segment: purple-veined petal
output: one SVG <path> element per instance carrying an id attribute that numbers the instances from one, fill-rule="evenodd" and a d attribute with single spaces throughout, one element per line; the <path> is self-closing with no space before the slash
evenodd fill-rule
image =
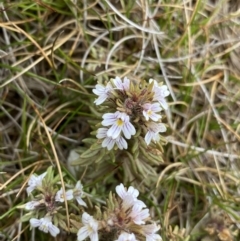
<path id="1" fill-rule="evenodd" d="M 107 147 L 108 150 L 111 150 L 113 147 L 115 143 L 115 140 L 110 137 L 107 137 L 103 140 L 102 145 L 103 147 Z"/>

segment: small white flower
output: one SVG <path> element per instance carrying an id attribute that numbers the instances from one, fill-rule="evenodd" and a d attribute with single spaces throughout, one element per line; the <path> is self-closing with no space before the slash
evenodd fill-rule
<path id="1" fill-rule="evenodd" d="M 39 201 L 29 201 L 31 202 L 27 202 L 25 205 L 25 209 L 28 210 L 33 210 L 42 203 Z"/>
<path id="2" fill-rule="evenodd" d="M 119 196 L 123 201 L 123 207 L 125 210 L 134 205 L 135 204 L 137 204 L 143 208 L 143 207 L 147 207 L 146 206 L 142 201 L 137 199 L 138 195 L 139 195 L 139 191 L 131 186 L 130 186 L 127 191 L 126 188 L 122 185 L 124 184 L 119 184 L 121 185 L 116 186 L 116 191 Z"/>
<path id="3" fill-rule="evenodd" d="M 97 138 L 100 139 L 104 139 L 102 143 L 103 148 L 104 147 L 107 147 L 108 150 L 110 150 L 115 146 L 113 145 L 117 144 L 118 148 L 122 150 L 123 149 L 127 149 L 128 146 L 126 140 L 120 135 L 115 139 L 112 138 L 107 136 L 108 129 L 106 128 L 99 128 L 97 132 Z"/>
<path id="4" fill-rule="evenodd" d="M 149 122 L 147 125 L 147 128 L 148 130 L 145 136 L 145 141 L 148 146 L 153 139 L 154 142 L 158 142 L 160 139 L 159 133 L 161 132 L 165 132 L 166 130 L 166 126 L 162 123 Z"/>
<path id="5" fill-rule="evenodd" d="M 127 191 L 126 189 L 122 183 L 120 185 L 116 186 L 116 191 L 119 196 L 119 198 L 120 196 L 122 200 L 123 199 L 127 196 L 130 195 L 135 199 L 138 197 L 139 193 L 139 191 L 133 187 L 131 185 L 128 189 Z"/>
<path id="6" fill-rule="evenodd" d="M 30 223 L 32 227 L 39 227 L 39 231 L 40 230 L 46 233 L 50 232 L 50 234 L 54 237 L 56 237 L 60 232 L 59 228 L 52 224 L 51 218 L 50 216 L 46 216 L 46 217 L 40 219 L 32 218 L 30 219 Z"/>
<path id="7" fill-rule="evenodd" d="M 94 87 L 96 88 L 92 90 L 94 94 L 98 95 L 99 97 L 93 102 L 96 103 L 96 105 L 99 105 L 103 103 L 109 96 L 113 89 L 113 88 L 110 82 L 108 82 L 106 86 L 99 84 L 98 84 Z"/>
<path id="8" fill-rule="evenodd" d="M 64 202 L 64 200 L 63 189 L 61 188 L 56 194 L 55 196 L 55 200 L 59 202 Z M 65 199 L 68 200 L 72 200 L 73 198 L 73 190 L 69 190 L 65 192 Z"/>
<path id="9" fill-rule="evenodd" d="M 130 234 L 125 232 L 122 232 L 116 241 L 138 241 L 133 233 Z"/>
<path id="10" fill-rule="evenodd" d="M 144 236 L 146 236 L 146 241 L 162 241 L 162 239 L 160 235 L 159 234 L 155 234 L 155 232 L 157 232 L 160 228 L 160 226 L 158 226 L 154 223 L 155 224 L 152 224 L 141 226 L 141 230 Z"/>
<path id="11" fill-rule="evenodd" d="M 149 209 L 142 209 L 142 205 L 137 204 L 133 204 L 135 205 L 133 206 L 131 211 L 130 216 L 131 217 L 133 222 L 138 225 L 145 224 L 145 221 L 144 220 L 150 216 L 149 211 Z"/>
<path id="12" fill-rule="evenodd" d="M 38 176 L 37 176 L 34 174 L 32 174 L 30 178 L 29 178 L 27 190 L 28 195 L 34 190 L 37 188 L 42 186 L 42 181 L 46 174 L 47 174 L 46 172 L 42 174 Z"/>
<path id="13" fill-rule="evenodd" d="M 73 191 L 73 195 L 76 200 L 77 200 L 78 204 L 83 206 L 87 207 L 86 203 L 82 200 L 83 192 L 83 187 L 80 181 L 79 180 L 76 184 L 76 185 Z"/>
<path id="14" fill-rule="evenodd" d="M 85 239 L 89 236 L 91 241 L 98 241 L 98 221 L 97 221 L 91 216 L 85 212 L 84 212 L 82 216 L 82 222 L 84 226 L 81 228 L 80 229 L 77 234 L 78 236 L 77 240 L 80 241 L 84 240 Z"/>
<path id="15" fill-rule="evenodd" d="M 130 86 L 130 80 L 126 77 L 124 77 L 123 82 L 122 82 L 121 78 L 117 76 L 114 80 L 113 78 L 113 82 L 117 89 L 126 91 L 129 90 Z"/>
<path id="16" fill-rule="evenodd" d="M 154 121 L 158 121 L 161 117 L 161 115 L 157 114 L 156 113 L 162 110 L 162 109 L 159 104 L 160 103 L 152 103 L 154 104 L 149 103 L 145 103 L 143 106 L 143 114 L 147 121 L 149 120 L 149 118 L 153 120 Z"/>
<path id="17" fill-rule="evenodd" d="M 150 79 L 149 78 L 149 83 L 154 82 L 153 88 L 154 96 L 153 100 L 154 100 L 158 101 L 165 110 L 168 109 L 168 105 L 165 99 L 165 97 L 169 95 L 171 93 L 168 90 L 167 86 L 165 85 L 159 86 L 156 80 Z"/>
<path id="18" fill-rule="evenodd" d="M 116 139 L 120 134 L 122 130 L 125 137 L 125 138 L 130 139 L 132 134 L 133 135 L 137 133 L 136 132 L 135 127 L 131 124 L 129 116 L 125 113 L 117 111 L 118 112 L 112 113 L 108 113 L 103 115 L 103 119 L 102 124 L 104 126 L 112 126 L 108 129 L 107 134 L 107 136 L 111 137 L 114 139 Z"/>
<path id="19" fill-rule="evenodd" d="M 139 202 L 139 205 L 146 205 L 143 202 L 137 199 L 134 199 L 133 196 L 129 195 L 128 195 L 123 198 L 125 199 L 122 199 L 121 206 L 120 206 L 123 212 L 127 212 L 126 211 L 131 209 L 132 208 L 134 204 Z"/>

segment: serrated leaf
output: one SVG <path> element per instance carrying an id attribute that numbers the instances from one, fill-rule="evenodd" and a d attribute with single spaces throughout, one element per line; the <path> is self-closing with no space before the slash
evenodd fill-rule
<path id="1" fill-rule="evenodd" d="M 91 144 L 91 145 L 95 143 L 96 141 L 96 139 L 94 138 L 85 138 L 87 139 L 83 139 L 82 142 L 87 144 Z"/>
<path id="2" fill-rule="evenodd" d="M 147 153 L 145 148 L 140 147 L 141 154 L 149 161 L 153 164 L 158 165 L 159 165 L 159 160 L 157 160 L 150 155 L 149 156 L 149 152 Z"/>
<path id="3" fill-rule="evenodd" d="M 29 221 L 30 219 L 34 217 L 34 214 L 32 213 L 28 213 L 26 214 L 22 216 L 21 215 L 20 221 L 23 222 Z"/>
<path id="4" fill-rule="evenodd" d="M 95 163 L 97 163 L 101 161 L 104 156 L 105 156 L 106 152 L 107 151 L 103 150 L 102 151 L 95 161 Z"/>
<path id="5" fill-rule="evenodd" d="M 100 151 L 98 150 L 94 150 L 96 151 L 92 150 L 88 149 L 90 150 L 88 150 L 81 154 L 80 158 L 89 158 L 94 156 Z"/>
<path id="6" fill-rule="evenodd" d="M 137 139 L 136 140 L 135 138 L 134 143 L 131 149 L 131 150 L 133 154 L 134 156 L 134 154 L 139 147 L 139 143 Z"/>
<path id="7" fill-rule="evenodd" d="M 95 143 L 88 149 L 91 150 L 98 150 L 103 148 L 101 144 L 97 143 Z"/>
<path id="8" fill-rule="evenodd" d="M 116 159 L 116 158 L 113 151 L 110 151 L 109 154 L 112 162 L 115 163 Z"/>
<path id="9" fill-rule="evenodd" d="M 65 231 L 69 231 L 66 224 L 63 220 L 59 220 L 58 226 L 59 226 L 65 230 Z"/>

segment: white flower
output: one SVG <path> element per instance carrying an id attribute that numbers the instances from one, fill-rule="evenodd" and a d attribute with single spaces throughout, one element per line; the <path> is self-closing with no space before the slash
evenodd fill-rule
<path id="1" fill-rule="evenodd" d="M 86 203 L 82 200 L 83 192 L 83 187 L 80 181 L 79 180 L 76 184 L 76 185 L 73 191 L 73 195 L 76 200 L 77 200 L 78 204 L 83 206 L 87 207 Z"/>
<path id="2" fill-rule="evenodd" d="M 94 94 L 98 95 L 99 97 L 93 102 L 96 103 L 96 105 L 100 105 L 101 104 L 108 98 L 110 94 L 113 89 L 111 84 L 109 81 L 106 86 L 99 84 L 98 84 L 94 87 L 96 88 L 92 90 Z"/>
<path id="3" fill-rule="evenodd" d="M 37 188 L 42 186 L 42 181 L 46 174 L 47 174 L 46 172 L 42 174 L 38 176 L 37 176 L 34 174 L 33 173 L 29 179 L 28 184 L 29 185 L 26 190 L 27 190 L 28 195 L 34 190 Z"/>
<path id="4" fill-rule="evenodd" d="M 160 139 L 159 133 L 161 132 L 165 132 L 166 130 L 166 126 L 162 123 L 149 122 L 147 125 L 147 128 L 148 130 L 145 136 L 145 142 L 146 142 L 148 146 L 153 139 L 154 142 L 158 142 Z"/>
<path id="5" fill-rule="evenodd" d="M 113 82 L 117 89 L 121 90 L 125 90 L 125 91 L 129 90 L 130 86 L 130 80 L 126 77 L 124 77 L 123 82 L 122 82 L 121 78 L 117 76 L 114 80 L 113 78 Z"/>
<path id="6" fill-rule="evenodd" d="M 159 102 L 164 109 L 168 109 L 168 105 L 165 99 L 165 97 L 169 95 L 171 93 L 168 90 L 167 86 L 165 85 L 159 86 L 156 80 L 150 79 L 149 78 L 149 83 L 154 82 L 153 88 L 154 96 L 153 100 L 155 100 Z"/>
<path id="7" fill-rule="evenodd" d="M 85 239 L 89 236 L 91 241 L 98 241 L 98 221 L 97 221 L 91 216 L 85 212 L 84 212 L 82 216 L 82 222 L 84 226 L 81 228 L 80 229 L 77 234 L 78 236 L 77 240 L 80 241 L 84 240 Z"/>
<path id="8" fill-rule="evenodd" d="M 32 218 L 30 219 L 30 223 L 32 227 L 39 227 L 39 231 L 40 230 L 46 233 L 50 232 L 50 234 L 54 237 L 56 237 L 60 232 L 59 228 L 52 224 L 51 218 L 50 216 L 46 216 L 46 217 L 40 219 Z"/>
<path id="9" fill-rule="evenodd" d="M 137 240 L 134 234 L 132 232 L 131 234 L 124 232 L 122 232 L 116 241 L 137 241 Z"/>
<path id="10" fill-rule="evenodd" d="M 63 190 L 62 188 L 56 193 L 55 198 L 55 200 L 59 202 L 64 202 L 64 199 L 68 200 L 72 200 L 73 198 L 73 190 L 69 190 L 65 192 L 65 199 L 63 194 Z"/>
<path id="11" fill-rule="evenodd" d="M 39 201 L 29 201 L 31 202 L 27 202 L 25 205 L 25 209 L 28 210 L 33 210 L 42 203 Z"/>
<path id="12" fill-rule="evenodd" d="M 149 211 L 149 209 L 142 209 L 142 205 L 140 205 L 136 203 L 132 208 L 130 215 L 130 218 L 131 216 L 133 222 L 136 224 L 141 225 L 141 224 L 145 224 L 145 221 L 142 220 L 144 220 L 150 216 Z"/>
<path id="13" fill-rule="evenodd" d="M 103 119 L 102 124 L 104 126 L 111 126 L 107 132 L 107 136 L 116 139 L 120 134 L 122 130 L 125 137 L 125 138 L 130 139 L 132 134 L 133 135 L 136 134 L 136 131 L 134 126 L 130 123 L 130 119 L 128 115 L 125 113 L 117 111 L 118 112 L 112 113 L 108 113 L 103 115 Z"/>
<path id="14" fill-rule="evenodd" d="M 160 103 L 152 103 L 154 104 L 149 103 L 145 103 L 143 106 L 143 114 L 147 121 L 149 120 L 149 118 L 153 120 L 154 121 L 158 121 L 161 117 L 161 115 L 155 113 L 161 111 L 162 109 L 159 104 Z"/>
<path id="15" fill-rule="evenodd" d="M 139 193 L 139 191 L 133 187 L 131 185 L 128 189 L 127 191 L 126 189 L 122 183 L 120 185 L 116 186 L 116 191 L 119 196 L 119 198 L 120 196 L 122 200 L 123 199 L 127 196 L 130 195 L 135 199 L 138 197 Z"/>
<path id="16" fill-rule="evenodd" d="M 122 185 L 124 184 L 119 184 L 121 185 L 116 186 L 116 191 L 119 196 L 123 201 L 123 207 L 125 210 L 134 205 L 135 204 L 137 204 L 143 208 L 143 207 L 147 207 L 146 206 L 142 201 L 137 199 L 138 195 L 139 195 L 139 191 L 131 186 L 130 186 L 127 191 L 126 188 Z"/>
<path id="17" fill-rule="evenodd" d="M 162 241 L 162 239 L 160 235 L 159 234 L 155 234 L 155 232 L 157 232 L 160 228 L 160 226 L 158 226 L 154 223 L 155 224 L 152 224 L 141 226 L 141 230 L 144 236 L 146 236 L 146 241 Z"/>
<path id="18" fill-rule="evenodd" d="M 110 150 L 115 146 L 113 145 L 117 144 L 118 148 L 122 150 L 123 149 L 127 149 L 128 146 L 126 140 L 120 135 L 115 139 L 112 138 L 107 136 L 108 129 L 106 128 L 99 128 L 97 132 L 97 138 L 100 139 L 104 139 L 102 143 L 103 148 L 104 147 L 107 147 L 108 150 Z"/>

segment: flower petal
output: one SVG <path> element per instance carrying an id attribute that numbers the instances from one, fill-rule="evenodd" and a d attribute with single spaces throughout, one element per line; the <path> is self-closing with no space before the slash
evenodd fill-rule
<path id="1" fill-rule="evenodd" d="M 39 227 L 41 225 L 41 221 L 40 220 L 35 218 L 31 218 L 30 221 L 30 225 L 33 227 Z"/>
<path id="2" fill-rule="evenodd" d="M 52 236 L 55 237 L 60 233 L 60 229 L 54 225 L 52 224 L 50 224 L 49 227 L 49 231 Z"/>
<path id="3" fill-rule="evenodd" d="M 117 137 L 116 143 L 118 147 L 120 150 L 125 149 L 127 149 L 128 146 L 126 141 L 121 135 L 118 139 Z"/>
<path id="4" fill-rule="evenodd" d="M 77 236 L 78 236 L 77 239 L 79 241 L 85 240 L 88 236 L 89 235 L 88 232 L 88 228 L 85 226 L 83 227 L 78 231 Z"/>
<path id="5" fill-rule="evenodd" d="M 109 129 L 107 132 L 107 136 L 112 138 L 115 139 L 120 135 L 121 131 L 122 128 L 119 126 L 115 124 L 113 124 Z"/>

